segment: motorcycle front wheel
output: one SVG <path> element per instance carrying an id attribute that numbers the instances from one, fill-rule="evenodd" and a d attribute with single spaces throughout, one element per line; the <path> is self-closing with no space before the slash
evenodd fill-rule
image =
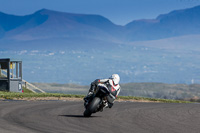
<path id="1" fill-rule="evenodd" d="M 90 117 L 92 113 L 95 113 L 96 112 L 101 101 L 102 100 L 98 97 L 95 97 L 89 104 L 84 112 L 84 117 Z"/>

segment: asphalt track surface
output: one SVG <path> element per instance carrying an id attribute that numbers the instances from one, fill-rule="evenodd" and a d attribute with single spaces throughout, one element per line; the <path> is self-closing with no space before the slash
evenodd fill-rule
<path id="1" fill-rule="evenodd" d="M 83 102 L 77 101 L 0 101 L 0 133 L 200 133 L 200 104 L 186 104 L 164 103 L 147 103 L 125 102 L 116 102 L 112 109 L 106 109 L 102 112 L 96 113 L 91 116 L 93 117 L 85 118 L 82 115 L 84 110 L 83 106 Z"/>

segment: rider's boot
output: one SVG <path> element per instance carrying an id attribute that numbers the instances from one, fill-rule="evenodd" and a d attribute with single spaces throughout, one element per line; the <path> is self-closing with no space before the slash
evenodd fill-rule
<path id="1" fill-rule="evenodd" d="M 85 98 L 84 96 L 84 101 L 87 102 L 88 102 L 90 98 L 91 98 L 94 93 L 92 92 L 88 92 L 87 96 Z"/>
<path id="2" fill-rule="evenodd" d="M 88 102 L 91 97 L 93 96 L 95 88 L 95 85 L 91 84 L 89 91 L 87 95 L 84 99 L 85 102 Z"/>

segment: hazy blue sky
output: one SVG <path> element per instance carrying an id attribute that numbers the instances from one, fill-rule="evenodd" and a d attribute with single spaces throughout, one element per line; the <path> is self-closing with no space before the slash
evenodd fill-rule
<path id="1" fill-rule="evenodd" d="M 121 25 L 125 25 L 133 20 L 140 19 L 144 19 L 154 18 L 161 14 L 167 13 L 173 10 L 188 8 L 200 5 L 200 0 L 0 0 L 0 11 L 5 13 L 19 15 L 25 15 L 33 13 L 38 10 L 44 8 L 45 8 L 58 11 L 74 13 L 91 14 L 98 14 L 103 16 L 107 18 L 113 22 L 113 23 Z"/>

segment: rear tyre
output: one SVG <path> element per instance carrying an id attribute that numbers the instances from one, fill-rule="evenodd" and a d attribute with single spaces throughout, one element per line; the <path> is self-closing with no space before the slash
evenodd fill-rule
<path id="1" fill-rule="evenodd" d="M 97 111 L 99 104 L 101 101 L 101 99 L 97 97 L 96 97 L 92 100 L 91 104 L 90 102 L 89 104 L 85 111 L 84 112 L 84 116 L 86 117 L 90 117 L 92 113 L 95 113 Z"/>

